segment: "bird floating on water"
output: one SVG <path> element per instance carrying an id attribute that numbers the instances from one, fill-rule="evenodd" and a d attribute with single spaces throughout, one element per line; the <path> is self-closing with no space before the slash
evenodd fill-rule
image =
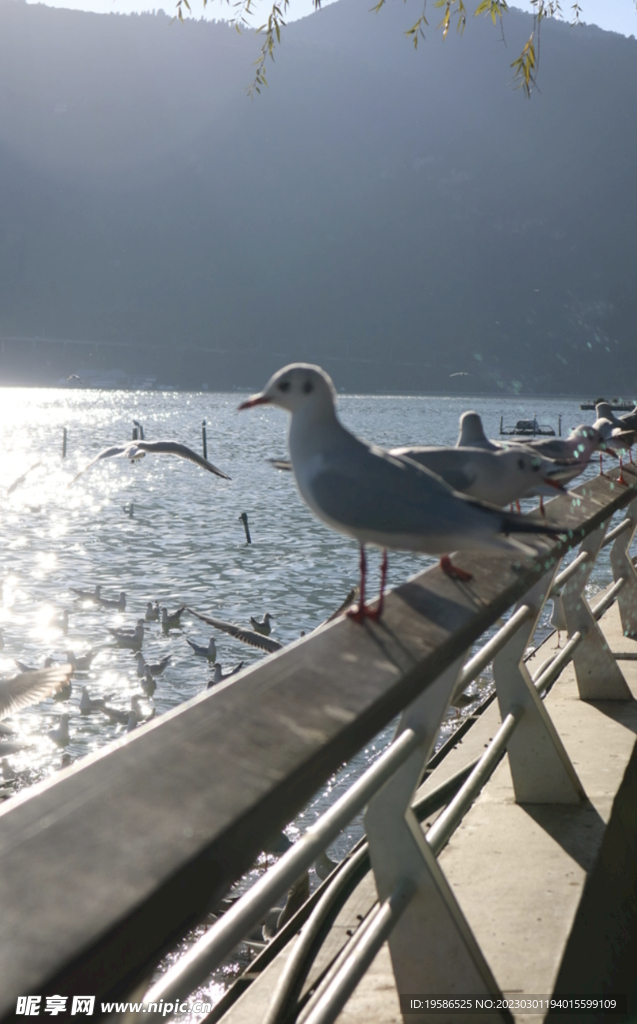
<path id="1" fill-rule="evenodd" d="M 149 601 L 146 607 L 145 620 L 149 622 L 154 621 L 158 621 L 160 617 L 160 609 L 159 602 L 155 601 L 154 603 Z"/>
<path id="2" fill-rule="evenodd" d="M 95 653 L 92 649 L 83 655 L 76 656 L 72 650 L 67 650 L 65 653 L 66 660 L 73 666 L 74 672 L 88 672 L 95 657 Z"/>
<path id="3" fill-rule="evenodd" d="M 70 717 L 68 713 L 63 713 L 60 718 L 58 727 L 51 730 L 47 734 L 50 739 L 59 746 L 66 746 L 70 741 L 69 725 Z"/>
<path id="4" fill-rule="evenodd" d="M 250 622 L 253 630 L 265 636 L 269 636 L 271 633 L 271 626 L 270 624 L 274 617 L 271 614 L 266 612 L 264 615 L 263 620 L 259 620 L 251 616 L 250 617 Z"/>
<path id="5" fill-rule="evenodd" d="M 186 609 L 186 605 L 182 605 L 170 614 L 165 607 L 161 607 L 161 627 L 164 632 L 168 632 L 169 630 L 181 628 L 181 616 Z"/>
<path id="6" fill-rule="evenodd" d="M 213 636 L 211 637 L 207 645 L 202 645 L 195 642 L 188 638 L 185 639 L 193 651 L 195 655 L 203 657 L 212 662 L 216 662 L 216 644 Z"/>
<path id="7" fill-rule="evenodd" d="M 118 646 L 136 651 L 139 651 L 142 645 L 144 637 L 144 619 L 139 619 L 134 630 L 124 629 L 119 629 L 111 627 L 107 627 L 108 631 L 114 638 Z"/>
<path id="8" fill-rule="evenodd" d="M 171 656 L 167 655 L 157 663 L 153 664 L 146 663 L 142 653 L 140 651 L 135 655 L 137 663 L 137 673 L 140 678 L 144 676 L 146 669 L 149 669 L 153 677 L 161 675 L 171 660 Z"/>
<path id="9" fill-rule="evenodd" d="M 341 424 L 335 412 L 335 388 L 330 378 L 320 367 L 295 363 L 275 373 L 262 392 L 241 403 L 240 410 L 262 405 L 276 405 L 291 413 L 289 440 L 290 455 L 298 489 L 307 506 L 328 526 L 357 540 L 361 549 L 360 609 L 349 614 L 361 620 L 367 615 L 380 617 L 387 566 L 387 548 L 440 555 L 442 570 L 454 578 L 468 580 L 472 575 L 452 565 L 449 554 L 459 550 L 535 554 L 535 549 L 511 539 L 509 535 L 557 535 L 561 532 L 540 523 L 496 509 L 455 492 L 437 476 L 408 458 L 397 458 L 378 447 L 358 439 Z M 376 611 L 369 613 L 365 605 L 365 545 L 370 543 L 383 548 L 380 596 Z"/>
<path id="10" fill-rule="evenodd" d="M 95 711 L 103 711 L 105 702 L 103 698 L 91 698 L 86 687 L 82 687 L 79 708 L 82 715 L 88 715 Z"/>
<path id="11" fill-rule="evenodd" d="M 109 599 L 98 596 L 96 599 L 97 603 L 103 608 L 107 610 L 113 610 L 121 612 L 126 611 L 126 599 L 127 597 L 126 592 L 122 591 L 117 599 Z"/>
<path id="12" fill-rule="evenodd" d="M 141 681 L 141 686 L 147 697 L 152 697 L 156 689 L 156 683 L 151 671 L 150 667 L 146 666 Z"/>
<path id="13" fill-rule="evenodd" d="M 78 596 L 81 600 L 91 602 L 96 604 L 99 603 L 101 588 L 99 584 L 95 586 L 93 591 L 86 591 L 82 589 L 71 587 L 70 590 Z"/>
<path id="14" fill-rule="evenodd" d="M 213 666 L 214 672 L 213 676 L 209 681 L 206 688 L 210 688 L 226 680 L 241 670 L 244 663 L 242 661 L 232 668 L 224 672 L 220 663 L 216 662 Z"/>

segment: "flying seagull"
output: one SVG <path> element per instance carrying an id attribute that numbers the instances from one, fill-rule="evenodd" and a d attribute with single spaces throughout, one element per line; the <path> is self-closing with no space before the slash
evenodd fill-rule
<path id="1" fill-rule="evenodd" d="M 0 719 L 5 717 L 27 706 L 45 699 L 65 687 L 72 672 L 72 665 L 66 664 L 34 671 L 23 672 L 11 678 L 0 681 Z"/>
<path id="2" fill-rule="evenodd" d="M 253 630 L 250 630 L 197 612 L 193 609 L 189 607 L 189 612 L 201 620 L 247 644 L 270 653 L 280 650 L 284 646 L 280 642 L 270 637 L 265 636 Z"/>
<path id="3" fill-rule="evenodd" d="M 225 479 L 230 479 L 230 477 L 196 452 L 181 443 L 169 440 L 147 441 L 138 440 L 121 445 L 109 447 L 103 450 L 74 477 L 70 484 L 74 483 L 80 476 L 100 460 L 113 457 L 120 457 L 135 461 L 144 457 L 146 453 L 167 454 L 172 454 L 192 462 L 212 473 Z"/>

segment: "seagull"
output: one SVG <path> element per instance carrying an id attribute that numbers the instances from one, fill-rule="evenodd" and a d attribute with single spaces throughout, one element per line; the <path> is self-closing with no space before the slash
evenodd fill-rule
<path id="1" fill-rule="evenodd" d="M 22 708 L 41 701 L 62 689 L 67 683 L 73 666 L 66 664 L 45 669 L 21 673 L 11 678 L 0 681 L 0 719 L 5 717 Z"/>
<path id="2" fill-rule="evenodd" d="M 70 741 L 69 726 L 70 717 L 67 713 L 63 713 L 60 718 L 59 727 L 51 730 L 47 734 L 51 740 L 59 746 L 66 746 Z"/>
<path id="3" fill-rule="evenodd" d="M 39 670 L 36 667 L 27 665 L 21 662 L 16 659 L 13 659 L 16 665 L 20 672 L 24 673 L 35 672 Z M 42 667 L 45 669 L 50 668 L 53 664 L 53 658 L 49 656 L 45 659 Z M 67 663 L 69 660 L 67 657 Z"/>
<path id="4" fill-rule="evenodd" d="M 156 689 L 156 683 L 150 668 L 146 665 L 141 683 L 142 688 L 147 697 L 152 697 Z"/>
<path id="5" fill-rule="evenodd" d="M 186 609 L 186 605 L 182 605 L 170 614 L 165 607 L 161 607 L 161 626 L 163 631 L 167 632 L 171 629 L 181 628 L 180 618 L 182 614 Z"/>
<path id="6" fill-rule="evenodd" d="M 42 465 L 42 461 L 38 461 L 28 469 L 7 488 L 7 494 L 11 494 L 17 487 L 23 483 L 26 478 L 31 472 L 37 468 Z"/>
<path id="7" fill-rule="evenodd" d="M 203 657 L 212 662 L 216 662 L 216 644 L 213 636 L 211 637 L 207 646 L 201 645 L 187 638 L 185 639 L 196 655 Z"/>
<path id="8" fill-rule="evenodd" d="M 134 630 L 117 629 L 111 627 L 107 627 L 108 631 L 114 638 L 118 646 L 136 651 L 139 651 L 142 645 L 144 636 L 144 619 L 139 619 Z"/>
<path id="9" fill-rule="evenodd" d="M 101 698 L 91 698 L 86 687 L 82 687 L 79 708 L 82 715 L 87 715 L 95 711 L 102 711 L 104 708 L 104 700 Z"/>
<path id="10" fill-rule="evenodd" d="M 270 653 L 280 650 L 284 646 L 280 642 L 251 630 L 196 612 L 193 608 L 188 608 L 189 612 L 201 620 L 247 644 Z"/>
<path id="11" fill-rule="evenodd" d="M 77 588 L 71 587 L 70 590 L 78 596 L 82 600 L 94 603 L 99 603 L 101 589 L 101 585 L 96 585 L 93 592 L 87 591 Z"/>
<path id="12" fill-rule="evenodd" d="M 65 656 L 68 663 L 72 665 L 75 672 L 89 672 L 91 665 L 96 653 L 91 649 L 90 651 L 83 655 L 76 657 L 73 651 L 69 650 L 65 652 Z"/>
<path id="13" fill-rule="evenodd" d="M 109 599 L 100 597 L 96 597 L 97 603 L 103 608 L 109 610 L 115 610 L 121 612 L 126 611 L 126 593 L 122 591 L 117 599 Z"/>
<path id="14" fill-rule="evenodd" d="M 472 410 L 463 412 L 460 418 L 460 426 L 458 439 L 456 443 L 456 448 L 463 448 L 467 447 L 495 451 L 501 450 L 501 445 L 487 438 L 485 433 L 480 415 Z"/>
<path id="15" fill-rule="evenodd" d="M 130 711 L 120 711 L 119 709 L 103 703 L 99 710 L 112 722 L 124 725 L 128 724 Z"/>
<path id="16" fill-rule="evenodd" d="M 270 613 L 265 613 L 262 621 L 260 621 L 251 616 L 250 621 L 253 630 L 263 635 L 268 636 L 271 634 L 271 627 L 270 623 L 273 618 Z"/>
<path id="17" fill-rule="evenodd" d="M 214 674 L 212 678 L 208 683 L 206 688 L 210 688 L 227 679 L 240 671 L 243 666 L 243 660 L 234 667 L 225 672 L 223 670 L 221 664 L 217 662 L 212 666 L 214 670 Z"/>
<path id="18" fill-rule="evenodd" d="M 156 708 L 153 708 L 149 714 L 145 714 L 141 707 L 141 698 L 137 695 L 133 695 L 131 698 L 131 709 L 136 715 L 138 724 L 141 724 L 151 720 L 156 716 Z"/>
<path id="19" fill-rule="evenodd" d="M 49 625 L 60 629 L 65 635 L 68 631 L 68 617 L 69 615 L 68 610 L 64 609 L 59 615 L 50 620 Z"/>
<path id="20" fill-rule="evenodd" d="M 158 621 L 160 616 L 160 609 L 159 604 L 157 601 L 153 603 L 149 601 L 146 607 L 145 620 L 149 622 L 154 621 Z"/>
<path id="21" fill-rule="evenodd" d="M 71 482 L 72 485 L 85 472 L 99 461 L 107 458 L 116 457 L 127 458 L 132 461 L 136 461 L 144 457 L 146 453 L 167 454 L 173 454 L 196 464 L 214 474 L 224 479 L 231 479 L 230 477 L 207 460 L 186 446 L 178 442 L 167 440 L 148 441 L 138 440 L 122 445 L 114 446 L 104 449 L 75 476 Z"/>
<path id="22" fill-rule="evenodd" d="M 140 678 L 144 676 L 146 669 L 149 669 L 153 677 L 161 675 L 169 663 L 171 659 L 170 655 L 165 656 L 159 663 L 151 664 L 147 664 L 145 661 L 142 653 L 138 652 L 135 656 L 137 661 L 137 673 Z"/>
<path id="23" fill-rule="evenodd" d="M 358 540 L 361 548 L 360 604 L 358 610 L 347 613 L 361 621 L 367 615 L 364 588 L 366 575 L 365 544 L 371 543 L 384 549 L 381 576 L 381 598 L 372 618 L 380 617 L 387 566 L 387 548 L 441 555 L 441 569 L 450 577 L 467 580 L 471 575 L 452 565 L 448 554 L 457 550 L 522 552 L 535 555 L 535 550 L 508 538 L 509 534 L 556 534 L 560 532 L 523 517 L 507 513 L 458 494 L 437 476 L 408 458 L 397 459 L 382 449 L 356 438 L 338 420 L 335 409 L 335 390 L 331 379 L 320 367 L 294 363 L 277 372 L 262 391 L 239 405 L 240 410 L 264 404 L 276 405 L 292 413 L 289 437 L 290 454 L 298 490 L 312 511 L 327 525 Z"/>
<path id="24" fill-rule="evenodd" d="M 139 723 L 138 717 L 135 711 L 131 710 L 128 714 L 127 727 L 126 732 L 129 733 L 136 729 Z"/>
<path id="25" fill-rule="evenodd" d="M 433 447 L 403 447 L 390 450 L 390 455 L 400 458 L 409 458 L 437 475 L 456 491 L 486 503 L 503 507 L 528 495 L 539 493 L 548 494 L 565 490 L 555 476 L 565 467 L 523 450 L 509 450 L 495 451 L 471 448 Z"/>

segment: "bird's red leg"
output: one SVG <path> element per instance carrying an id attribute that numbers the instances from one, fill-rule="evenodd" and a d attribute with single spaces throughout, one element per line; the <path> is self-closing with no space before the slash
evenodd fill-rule
<path id="1" fill-rule="evenodd" d="M 542 516 L 546 518 L 546 514 L 543 501 L 543 496 L 540 496 L 540 501 L 539 510 Z"/>
<path id="2" fill-rule="evenodd" d="M 521 511 L 520 503 L 519 500 L 516 500 L 515 504 L 516 506 L 517 512 L 520 513 Z"/>
<path id="3" fill-rule="evenodd" d="M 473 575 L 453 565 L 449 556 L 443 556 L 440 560 L 440 567 L 445 574 L 451 578 L 462 581 L 469 581 L 473 579 Z"/>
<path id="4" fill-rule="evenodd" d="M 360 589 L 359 603 L 357 608 L 351 608 L 346 612 L 347 617 L 351 618 L 358 622 L 362 622 L 366 615 L 365 600 L 366 560 L 364 547 L 361 543 L 360 548 Z"/>
<path id="5" fill-rule="evenodd" d="M 383 554 L 381 564 L 381 575 L 379 597 L 377 607 L 373 612 L 369 613 L 369 617 L 375 621 L 379 620 L 382 613 L 384 601 L 384 593 L 386 581 L 388 561 L 386 549 L 383 549 Z"/>
<path id="6" fill-rule="evenodd" d="M 600 466 L 600 475 L 604 475 L 603 470 L 603 459 L 601 450 L 599 454 Z"/>
<path id="7" fill-rule="evenodd" d="M 622 456 L 619 456 L 619 471 L 618 483 L 627 486 L 627 482 L 623 476 L 623 463 Z"/>

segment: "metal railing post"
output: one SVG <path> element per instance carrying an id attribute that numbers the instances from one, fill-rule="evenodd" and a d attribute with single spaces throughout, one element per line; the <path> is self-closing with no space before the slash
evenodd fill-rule
<path id="1" fill-rule="evenodd" d="M 365 818 L 371 861 L 380 902 L 390 899 L 397 885 L 409 882 L 414 885 L 414 894 L 388 939 L 397 992 L 470 993 L 499 996 L 498 986 L 465 918 L 425 839 L 417 819 L 410 806 L 424 766 L 457 683 L 466 652 L 404 712 L 400 728 L 412 728 L 422 736 L 422 743 L 369 803 Z M 509 1020 L 508 1015 L 495 1015 L 494 1020 Z M 448 1018 L 444 1015 L 434 1018 L 442 1024 Z"/>
<path id="2" fill-rule="evenodd" d="M 585 793 L 567 753 L 539 695 L 523 659 L 526 648 L 535 631 L 538 620 L 550 590 L 557 568 L 556 564 L 521 600 L 515 610 L 526 606 L 532 611 L 493 660 L 493 673 L 500 712 L 503 720 L 510 714 L 522 711 L 522 717 L 507 744 L 507 750 L 515 795 L 517 803 L 534 803 L 569 804 L 578 803 L 585 798 Z"/>
<path id="3" fill-rule="evenodd" d="M 625 579 L 625 584 L 618 597 L 619 611 L 624 635 L 632 639 L 637 639 L 637 573 L 628 552 L 637 528 L 637 498 L 627 508 L 626 520 L 631 524 L 624 533 L 618 535 L 611 548 L 610 559 L 614 581 Z"/>
<path id="4" fill-rule="evenodd" d="M 602 544 L 608 525 L 608 521 L 593 531 L 585 538 L 580 547 L 580 555 L 585 553 L 588 557 L 566 583 L 562 593 L 562 603 L 566 625 L 569 637 L 578 631 L 583 639 L 574 652 L 573 662 L 580 698 L 584 700 L 609 699 L 632 700 L 632 694 L 592 613 L 585 596 L 584 590 Z"/>

